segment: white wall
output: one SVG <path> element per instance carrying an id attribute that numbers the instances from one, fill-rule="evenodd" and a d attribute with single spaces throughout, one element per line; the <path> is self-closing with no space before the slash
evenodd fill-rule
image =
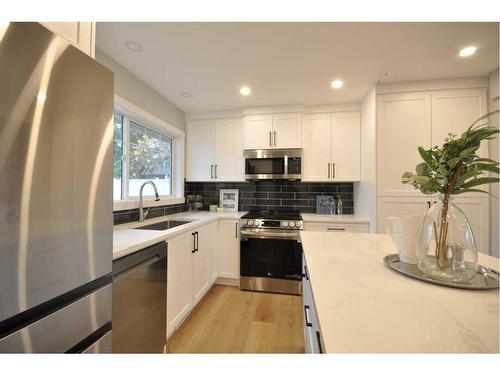
<path id="1" fill-rule="evenodd" d="M 361 215 L 368 217 L 370 221 L 370 232 L 376 233 L 376 90 L 374 86 L 363 100 L 361 104 L 361 181 L 354 184 L 355 213 Z"/>
<path id="2" fill-rule="evenodd" d="M 492 255 L 499 257 L 499 210 L 500 184 L 495 184 L 491 186 L 491 191 L 497 198 L 490 197 L 490 250 Z M 499 110 L 499 68 L 489 74 L 489 86 L 488 111 Z M 500 141 L 498 138 L 490 141 L 489 148 L 490 158 L 497 161 L 499 160 L 499 145 Z M 499 114 L 491 117 L 490 122 L 491 125 L 499 126 Z"/>
<path id="3" fill-rule="evenodd" d="M 96 50 L 96 60 L 107 67 L 115 73 L 115 94 L 130 102 L 153 115 L 185 132 L 185 127 L 184 112 L 178 108 L 122 66 L 100 50 Z"/>

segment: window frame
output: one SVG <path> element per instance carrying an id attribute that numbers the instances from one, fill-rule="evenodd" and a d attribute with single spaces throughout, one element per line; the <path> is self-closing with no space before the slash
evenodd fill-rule
<path id="1" fill-rule="evenodd" d="M 128 158 L 130 143 L 130 122 L 134 122 L 138 125 L 170 138 L 172 142 L 171 147 L 172 158 L 171 163 L 172 170 L 171 175 L 171 195 L 161 195 L 158 202 L 154 200 L 154 195 L 144 195 L 144 206 L 159 206 L 183 203 L 185 202 L 184 193 L 184 158 L 185 136 L 184 132 L 140 108 L 120 97 L 115 95 L 115 106 L 113 116 L 113 127 L 115 113 L 123 117 L 122 139 L 123 143 L 122 148 L 123 152 L 122 163 L 122 179 L 121 183 L 122 195 L 122 199 L 118 200 L 113 200 L 113 209 L 117 210 L 138 208 L 139 204 L 139 197 L 130 197 L 128 194 L 129 162 Z"/>

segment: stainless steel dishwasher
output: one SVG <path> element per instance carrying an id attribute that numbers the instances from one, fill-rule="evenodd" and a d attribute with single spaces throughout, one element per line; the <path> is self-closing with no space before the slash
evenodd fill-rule
<path id="1" fill-rule="evenodd" d="M 112 353 L 165 353 L 166 337 L 167 265 L 167 244 L 163 242 L 151 246 L 127 256 L 118 259 L 113 262 L 112 333 Z"/>

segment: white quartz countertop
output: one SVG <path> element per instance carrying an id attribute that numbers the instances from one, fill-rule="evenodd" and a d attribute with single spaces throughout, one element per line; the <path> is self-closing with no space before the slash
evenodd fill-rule
<path id="1" fill-rule="evenodd" d="M 471 291 L 438 286 L 412 279 L 386 268 L 383 263 L 383 256 L 396 252 L 392 238 L 383 234 L 341 233 L 302 231 L 301 237 L 326 353 L 499 353 L 499 290 Z M 499 270 L 499 259 L 479 253 L 479 263 L 495 270 Z"/>
<path id="2" fill-rule="evenodd" d="M 184 212 L 172 215 L 163 216 L 158 218 L 148 219 L 141 223 L 137 222 L 128 223 L 114 226 L 113 233 L 113 259 L 117 259 L 124 256 L 172 237 L 179 234 L 190 230 L 201 225 L 224 218 L 229 219 L 238 219 L 246 212 L 216 212 L 200 211 L 198 212 Z M 188 220 L 192 222 L 165 230 L 153 230 L 133 229 L 138 227 L 161 222 L 168 220 Z"/>
<path id="3" fill-rule="evenodd" d="M 308 213 L 301 213 L 304 222 L 314 222 L 337 223 L 342 223 L 347 224 L 351 223 L 356 224 L 356 223 L 363 224 L 369 224 L 369 219 L 363 216 L 357 215 L 331 215 Z"/>

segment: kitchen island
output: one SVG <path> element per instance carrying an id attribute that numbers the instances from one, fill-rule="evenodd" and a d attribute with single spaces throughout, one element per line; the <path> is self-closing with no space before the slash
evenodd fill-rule
<path id="1" fill-rule="evenodd" d="M 481 291 L 470 291 L 439 286 L 412 279 L 386 268 L 383 262 L 383 256 L 397 252 L 389 235 L 379 234 L 316 232 L 303 231 L 301 235 L 305 259 L 322 341 L 322 351 L 328 353 L 499 353 L 499 290 Z M 495 270 L 499 270 L 499 259 L 479 253 L 479 263 Z"/>

